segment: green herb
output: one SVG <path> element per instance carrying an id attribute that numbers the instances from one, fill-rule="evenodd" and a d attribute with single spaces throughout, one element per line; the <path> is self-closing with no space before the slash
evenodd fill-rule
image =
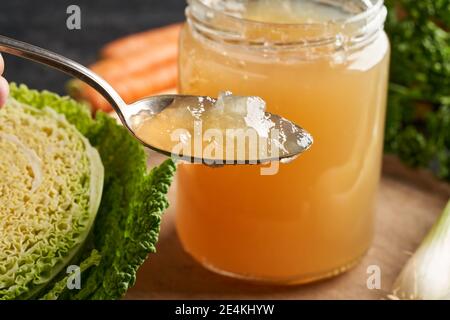
<path id="1" fill-rule="evenodd" d="M 386 0 L 389 9 L 389 13 L 386 29 L 390 37 L 392 48 L 392 56 L 385 145 L 386 152 L 398 155 L 405 163 L 417 167 L 431 167 L 439 177 L 450 181 L 450 27 L 450 0 Z"/>
<path id="2" fill-rule="evenodd" d="M 155 245 L 158 237 L 161 215 L 169 205 L 166 197 L 175 169 L 174 164 L 170 159 L 147 173 L 147 157 L 141 145 L 130 136 L 126 129 L 116 124 L 115 120 L 102 112 L 97 113 L 96 119 L 92 119 L 88 107 L 67 97 L 62 97 L 46 91 L 42 92 L 31 90 L 22 85 L 18 87 L 14 83 L 11 87 L 11 96 L 20 102 L 39 108 L 49 107 L 62 114 L 81 132 L 100 153 L 105 173 L 102 199 L 90 237 L 85 243 L 83 248 L 71 263 L 81 267 L 81 289 L 69 290 L 65 284 L 68 275 L 65 270 L 56 276 L 51 283 L 37 293 L 33 298 L 56 299 L 114 299 L 121 298 L 129 288 L 134 284 L 137 270 L 147 257 L 148 253 L 155 251 Z"/>

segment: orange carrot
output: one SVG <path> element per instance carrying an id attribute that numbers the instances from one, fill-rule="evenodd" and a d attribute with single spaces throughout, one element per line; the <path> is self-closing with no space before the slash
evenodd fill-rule
<path id="1" fill-rule="evenodd" d="M 145 51 L 151 51 L 156 50 L 161 45 L 167 42 L 177 42 L 182 25 L 181 23 L 179 23 L 138 33 L 123 37 L 108 44 L 102 49 L 101 54 L 103 58 L 120 57 L 126 56 L 134 52 Z"/>
<path id="2" fill-rule="evenodd" d="M 112 42 L 103 48 L 102 55 L 106 58 L 92 65 L 91 69 L 110 83 L 119 93 L 128 104 L 143 97 L 174 88 L 177 82 L 177 68 L 176 63 L 178 52 L 178 38 L 182 24 L 174 24 L 169 26 L 143 32 L 125 37 Z M 111 110 L 109 103 L 93 89 L 87 85 L 73 80 L 70 89 L 75 96 L 86 100 L 96 109 L 107 111 Z"/>
<path id="3" fill-rule="evenodd" d="M 160 67 L 162 65 L 171 63 L 172 64 L 176 64 L 178 52 L 178 45 L 176 41 L 168 40 L 167 42 L 159 44 L 157 47 L 150 46 L 144 50 L 133 53 L 127 56 L 103 59 L 92 65 L 91 69 L 100 75 L 108 81 L 125 75 L 139 72 L 143 70 L 149 70 Z"/>
<path id="4" fill-rule="evenodd" d="M 168 65 L 158 69 L 151 73 L 144 72 L 131 77 L 125 81 L 117 83 L 116 87 L 119 93 L 123 95 L 127 103 L 131 103 L 137 100 L 163 90 L 168 89 L 176 85 L 178 73 L 177 64 L 172 65 Z"/>
<path id="5" fill-rule="evenodd" d="M 149 72 L 145 70 L 141 72 L 132 74 L 126 74 L 121 78 L 116 78 L 109 81 L 112 87 L 119 93 L 126 103 L 131 103 L 150 95 L 175 87 L 177 82 L 177 64 L 166 64 Z M 95 109 L 99 109 L 105 111 L 111 111 L 111 106 L 98 92 L 86 84 L 82 84 L 80 92 L 82 98 L 88 101 Z"/>
<path id="6" fill-rule="evenodd" d="M 155 92 L 154 95 L 163 95 L 176 94 L 178 93 L 178 89 L 175 85 L 175 87 L 170 88 L 162 90 L 163 91 Z"/>

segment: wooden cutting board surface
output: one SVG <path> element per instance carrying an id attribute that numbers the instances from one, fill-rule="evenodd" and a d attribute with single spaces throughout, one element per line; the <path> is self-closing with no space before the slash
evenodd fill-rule
<path id="1" fill-rule="evenodd" d="M 386 297 L 397 275 L 408 258 L 408 254 L 414 251 L 442 211 L 450 195 L 450 186 L 435 179 L 427 172 L 407 169 L 394 158 L 385 157 L 383 175 L 378 195 L 376 221 L 376 232 L 373 245 L 360 264 L 349 272 L 332 279 L 301 286 L 272 286 L 249 283 L 221 276 L 206 270 L 184 252 L 178 239 L 174 225 L 174 212 L 170 208 L 164 216 L 156 254 L 152 254 L 139 271 L 136 284 L 126 295 L 126 299 L 382 299 Z M 372 265 L 378 265 L 381 270 L 381 289 L 369 290 L 366 284 L 368 276 L 367 268 Z M 171 187 L 170 198 L 174 199 L 175 188 Z M 162 160 L 153 156 L 152 162 Z"/>

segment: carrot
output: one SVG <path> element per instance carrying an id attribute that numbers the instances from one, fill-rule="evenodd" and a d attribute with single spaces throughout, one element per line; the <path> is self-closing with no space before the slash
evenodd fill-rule
<path id="1" fill-rule="evenodd" d="M 155 92 L 154 95 L 157 95 L 176 94 L 178 93 L 178 89 L 175 85 L 175 87 L 170 88 L 162 90 L 163 91 Z"/>
<path id="2" fill-rule="evenodd" d="M 143 97 L 174 88 L 177 82 L 177 68 L 176 64 L 178 53 L 178 38 L 182 24 L 174 24 L 169 26 L 143 32 L 125 37 L 112 42 L 103 48 L 102 53 L 103 59 L 92 65 L 91 69 L 100 75 L 113 86 L 127 103 L 131 103 Z M 86 100 L 96 109 L 107 111 L 111 110 L 111 106 L 104 98 L 88 85 L 77 81 L 72 81 L 69 87 L 71 94 L 77 98 Z"/>
<path id="3" fill-rule="evenodd" d="M 123 37 L 108 44 L 100 51 L 103 58 L 120 57 L 124 57 L 134 52 L 143 51 L 153 51 L 158 49 L 163 44 L 168 42 L 170 43 L 177 42 L 182 25 L 181 23 L 179 23 L 138 33 Z"/>
<path id="4" fill-rule="evenodd" d="M 115 78 L 121 77 L 125 75 L 139 72 L 143 70 L 149 70 L 157 68 L 165 64 L 176 64 L 178 52 L 178 46 L 177 41 L 169 40 L 154 48 L 150 46 L 144 50 L 133 53 L 127 56 L 103 59 L 89 67 L 104 78 L 109 81 Z"/>
<path id="5" fill-rule="evenodd" d="M 131 103 L 147 96 L 152 95 L 161 91 L 175 87 L 177 82 L 177 64 L 166 64 L 149 72 L 145 70 L 138 73 L 130 74 L 124 74 L 124 77 L 119 78 L 115 78 L 109 81 L 112 87 L 119 93 L 126 103 Z M 99 109 L 105 111 L 111 111 L 111 106 L 96 90 L 83 83 L 79 91 L 82 99 L 87 100 L 95 109 Z"/>
<path id="6" fill-rule="evenodd" d="M 116 87 L 119 93 L 123 95 L 127 103 L 131 103 L 137 100 L 163 90 L 168 89 L 176 85 L 177 81 L 178 71 L 177 65 L 168 65 L 154 71 L 156 72 L 148 73 L 145 72 L 126 79 L 126 81 L 117 83 Z"/>

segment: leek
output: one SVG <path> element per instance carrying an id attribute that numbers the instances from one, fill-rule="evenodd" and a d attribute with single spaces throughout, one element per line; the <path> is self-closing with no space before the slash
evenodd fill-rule
<path id="1" fill-rule="evenodd" d="M 449 201 L 442 215 L 425 238 L 423 242 L 415 253 L 409 260 L 398 277 L 394 284 L 393 290 L 393 294 L 395 298 L 407 300 L 450 300 L 450 201 Z"/>

